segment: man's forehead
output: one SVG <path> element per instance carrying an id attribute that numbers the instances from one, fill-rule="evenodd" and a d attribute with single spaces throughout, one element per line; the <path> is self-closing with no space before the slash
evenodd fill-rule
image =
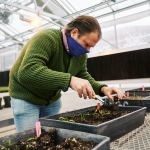
<path id="1" fill-rule="evenodd" d="M 89 45 L 87 46 L 94 47 L 99 40 L 100 39 L 94 38 L 87 38 L 85 40 L 84 38 L 84 42 L 87 44 Z"/>

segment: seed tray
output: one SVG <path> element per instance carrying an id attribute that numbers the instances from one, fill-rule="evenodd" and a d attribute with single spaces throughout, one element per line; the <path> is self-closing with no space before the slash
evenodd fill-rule
<path id="1" fill-rule="evenodd" d="M 62 140 L 62 138 L 69 138 L 73 137 L 75 138 L 79 138 L 85 141 L 92 141 L 97 143 L 99 144 L 92 149 L 93 150 L 110 150 L 110 138 L 108 137 L 103 136 L 94 134 L 88 133 L 77 131 L 71 131 L 67 129 L 64 129 L 56 128 L 57 134 L 57 139 L 56 139 L 58 143 L 59 144 Z M 27 140 L 27 139 L 35 136 L 36 135 L 35 128 L 32 129 L 28 130 L 27 130 L 23 132 L 16 133 L 11 135 L 0 138 L 0 145 L 6 146 L 9 143 L 4 141 L 10 141 L 12 145 L 18 141 L 22 141 Z M 47 131 L 51 128 L 45 126 L 41 128 L 45 130 L 46 131 Z"/>
<path id="2" fill-rule="evenodd" d="M 130 90 L 124 91 L 126 92 L 124 93 L 129 92 L 131 96 L 135 95 L 140 96 L 150 96 L 150 87 L 146 87 L 144 91 L 142 91 L 142 88 L 132 89 L 134 90 Z"/>
<path id="3" fill-rule="evenodd" d="M 135 100 L 137 99 L 133 100 L 127 99 L 123 99 L 119 101 L 119 105 L 122 106 L 142 106 L 142 104 L 141 100 Z"/>
<path id="4" fill-rule="evenodd" d="M 40 119 L 42 126 L 46 126 L 60 128 L 85 132 L 97 134 L 110 137 L 110 140 L 113 140 L 120 137 L 138 127 L 143 124 L 146 113 L 146 107 L 130 106 L 119 106 L 119 111 L 134 111 L 128 114 L 106 122 L 102 123 L 98 125 L 91 125 L 79 123 L 69 122 L 58 120 L 56 120 L 60 118 L 58 117 L 63 117 L 71 115 L 76 115 L 95 109 L 96 106 L 91 106 L 93 107 L 90 107 L 73 111 L 64 113 L 56 114 L 58 115 L 49 116 L 41 118 Z"/>
<path id="5" fill-rule="evenodd" d="M 135 100 L 129 99 L 124 99 L 119 101 L 119 105 L 122 106 L 136 106 L 147 107 L 147 112 L 150 112 L 150 96 L 148 96 L 141 99 L 142 100 L 134 99 Z"/>

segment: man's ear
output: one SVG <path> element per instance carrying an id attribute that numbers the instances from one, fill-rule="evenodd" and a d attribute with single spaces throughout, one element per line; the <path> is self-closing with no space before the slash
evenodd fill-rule
<path id="1" fill-rule="evenodd" d="M 73 38 L 77 38 L 79 35 L 78 29 L 76 28 L 75 28 L 70 32 L 70 36 Z"/>

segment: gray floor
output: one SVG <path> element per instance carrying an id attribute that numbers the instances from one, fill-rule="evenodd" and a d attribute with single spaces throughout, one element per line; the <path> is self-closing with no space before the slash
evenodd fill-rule
<path id="1" fill-rule="evenodd" d="M 67 91 L 69 92 L 62 93 L 62 107 L 60 111 L 61 112 L 59 113 L 64 112 L 75 110 L 82 108 L 91 107 L 89 106 L 94 106 L 96 105 L 98 101 L 97 100 L 93 100 L 89 99 L 79 98 L 78 94 L 76 93 L 78 92 L 72 91 Z M 4 109 L 0 110 L 0 121 L 6 120 L 12 118 L 13 118 L 13 116 L 12 109 L 10 108 L 2 108 Z M 15 133 L 15 125 L 13 125 L 9 126 L 0 128 L 0 137 L 2 137 L 6 135 L 11 135 L 9 134 Z M 0 97 L 2 97 L 10 94 L 6 93 L 1 93 Z M 122 92 L 123 92 L 128 89 L 126 88 L 121 88 Z M 4 104 L 4 102 L 1 103 Z"/>

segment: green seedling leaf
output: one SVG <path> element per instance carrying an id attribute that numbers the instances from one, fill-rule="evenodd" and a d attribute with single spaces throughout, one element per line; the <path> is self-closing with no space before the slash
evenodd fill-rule
<path id="1" fill-rule="evenodd" d="M 7 150 L 7 148 L 1 145 L 0 146 L 1 148 L 5 150 Z"/>
<path id="2" fill-rule="evenodd" d="M 32 137 L 34 138 L 30 138 L 26 140 L 28 142 L 32 140 L 37 139 L 37 137 Z"/>

